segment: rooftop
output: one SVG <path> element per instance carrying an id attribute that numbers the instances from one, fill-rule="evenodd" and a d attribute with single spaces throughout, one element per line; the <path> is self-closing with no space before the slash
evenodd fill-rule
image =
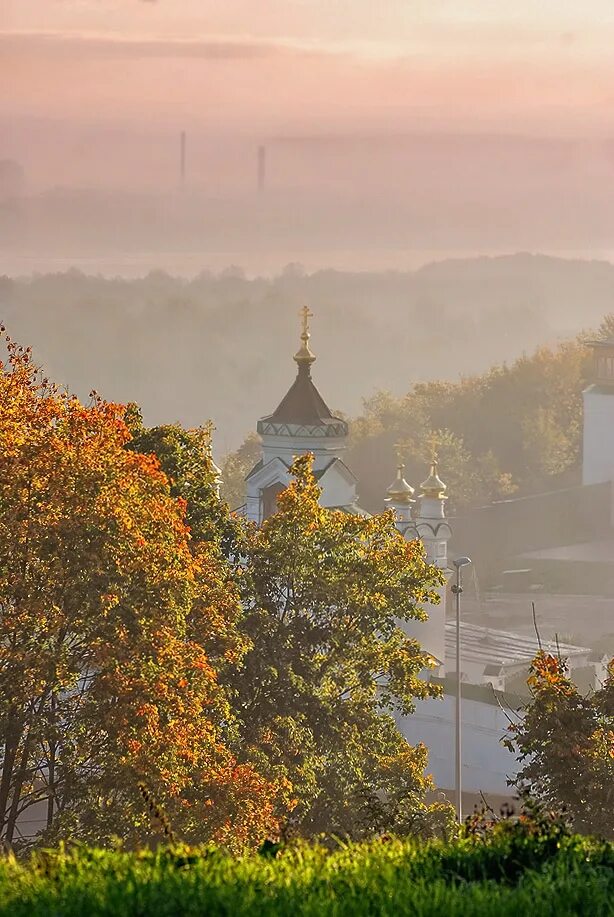
<path id="1" fill-rule="evenodd" d="M 298 373 L 291 387 L 274 412 L 263 419 L 263 422 L 271 422 L 277 424 L 291 424 L 315 426 L 328 423 L 339 423 L 341 419 L 334 417 L 313 382 L 309 365 L 305 364 L 299 364 Z"/>
<path id="2" fill-rule="evenodd" d="M 534 637 L 535 633 L 531 604 L 535 603 L 537 623 L 542 640 L 554 642 L 557 634 L 568 642 L 593 646 L 600 643 L 604 638 L 614 638 L 614 595 L 575 595 L 545 592 L 531 593 L 487 593 L 478 599 L 468 588 L 463 597 L 463 618 L 470 623 L 483 626 L 487 624 L 512 629 L 517 634 Z"/>
<path id="3" fill-rule="evenodd" d="M 309 347 L 309 320 L 311 314 L 306 307 L 301 311 L 303 326 L 301 337 L 301 346 L 293 358 L 298 366 L 297 376 L 290 388 L 274 412 L 262 418 L 258 423 L 258 432 L 262 434 L 306 436 L 346 436 L 348 431 L 345 421 L 333 415 L 313 382 L 311 375 L 311 365 L 317 360 Z"/>
<path id="4" fill-rule="evenodd" d="M 462 622 L 460 631 L 461 635 L 461 658 L 463 664 L 475 665 L 483 669 L 487 667 L 497 668 L 524 665 L 528 666 L 540 649 L 552 654 L 569 658 L 585 656 L 589 657 L 591 653 L 590 648 L 541 640 L 541 648 L 536 636 L 525 635 Z M 456 636 L 455 621 L 447 621 L 445 637 L 446 643 L 446 659 L 455 660 Z"/>

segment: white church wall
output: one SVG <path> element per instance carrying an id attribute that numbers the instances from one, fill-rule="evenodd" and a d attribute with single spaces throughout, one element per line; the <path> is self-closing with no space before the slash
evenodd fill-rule
<path id="1" fill-rule="evenodd" d="M 345 438 L 335 437 L 292 436 L 267 434 L 262 436 L 263 444 L 263 460 L 265 464 L 278 456 L 288 465 L 291 465 L 296 456 L 310 452 L 314 454 L 314 470 L 318 471 L 326 467 L 332 459 L 341 455 L 345 449 Z"/>
<path id="2" fill-rule="evenodd" d="M 320 480 L 319 484 L 322 490 L 320 504 L 325 507 L 332 507 L 349 506 L 353 504 L 356 498 L 356 486 L 353 478 L 342 470 L 336 462 L 327 470 Z"/>
<path id="3" fill-rule="evenodd" d="M 496 705 L 463 698 L 462 709 L 462 768 L 463 788 L 465 792 L 490 794 L 504 796 L 512 794 L 506 781 L 517 773 L 518 765 L 513 755 L 501 743 L 501 738 L 506 734 L 508 722 L 502 710 Z M 455 696 L 446 694 L 441 700 L 416 701 L 416 712 L 412 715 L 399 718 L 398 724 L 404 736 L 411 745 L 422 741 L 429 750 L 428 772 L 432 774 L 435 784 L 442 789 L 453 789 L 455 782 L 454 772 L 455 762 Z"/>
<path id="4" fill-rule="evenodd" d="M 399 625 L 407 635 L 417 640 L 423 650 L 433 656 L 442 664 L 441 673 L 445 673 L 445 623 L 446 607 L 445 600 L 446 586 L 436 591 L 440 594 L 441 600 L 440 605 L 427 604 L 422 607 L 428 615 L 428 619 L 424 621 L 413 620 L 409 621 L 400 621 Z"/>
<path id="5" fill-rule="evenodd" d="M 582 483 L 586 485 L 600 483 L 614 480 L 614 393 L 604 393 L 591 388 L 584 392 L 584 418 Z"/>

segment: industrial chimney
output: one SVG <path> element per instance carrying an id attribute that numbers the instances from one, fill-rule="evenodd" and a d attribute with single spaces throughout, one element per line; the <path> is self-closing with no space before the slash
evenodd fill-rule
<path id="1" fill-rule="evenodd" d="M 257 180 L 258 190 L 261 194 L 265 190 L 266 172 L 266 149 L 264 145 L 260 145 L 258 148 L 257 157 Z"/>
<path id="2" fill-rule="evenodd" d="M 181 130 L 180 139 L 180 184 L 183 188 L 185 184 L 186 170 L 186 132 Z"/>

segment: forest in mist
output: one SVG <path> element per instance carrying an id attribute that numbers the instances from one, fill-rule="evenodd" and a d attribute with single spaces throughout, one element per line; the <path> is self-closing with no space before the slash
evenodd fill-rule
<path id="1" fill-rule="evenodd" d="M 110 400 L 139 402 L 148 423 L 178 422 L 191 426 L 212 420 L 216 427 L 216 452 L 221 455 L 236 448 L 261 416 L 273 410 L 291 383 L 295 369 L 292 359 L 298 340 L 298 309 L 306 302 L 314 312 L 312 344 L 318 360 L 314 368 L 315 381 L 332 408 L 350 416 L 361 412 L 363 400 L 381 389 L 400 396 L 415 382 L 474 375 L 544 344 L 552 344 L 598 325 L 614 300 L 614 266 L 604 262 L 573 261 L 519 254 L 507 257 L 452 260 L 432 264 L 413 272 L 346 273 L 327 270 L 306 274 L 299 265 L 290 265 L 277 277 L 248 279 L 238 267 L 216 274 L 202 273 L 188 281 L 157 270 L 140 279 L 106 279 L 72 270 L 64 273 L 0 279 L 0 316 L 15 339 L 31 342 L 37 359 L 57 379 L 85 398 L 92 386 Z"/>

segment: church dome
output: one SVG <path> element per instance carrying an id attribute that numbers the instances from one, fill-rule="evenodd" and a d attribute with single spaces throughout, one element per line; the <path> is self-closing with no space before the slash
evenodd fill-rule
<path id="1" fill-rule="evenodd" d="M 438 472 L 438 462 L 435 456 L 431 464 L 429 477 L 420 485 L 421 495 L 428 498 L 443 500 L 447 499 L 446 494 L 447 486 L 440 478 Z"/>
<path id="2" fill-rule="evenodd" d="M 396 504 L 408 504 L 413 502 L 414 489 L 405 479 L 403 474 L 405 466 L 402 463 L 398 465 L 396 478 L 387 490 L 387 500 Z"/>
<path id="3" fill-rule="evenodd" d="M 311 366 L 316 358 L 309 348 L 310 335 L 307 321 L 312 316 L 306 306 L 302 311 L 303 329 L 301 336 L 301 346 L 294 357 L 299 369 L 292 385 L 274 412 L 259 420 L 257 428 L 260 435 L 271 435 L 346 437 L 348 432 L 347 423 L 342 419 L 333 415 L 315 385 L 311 377 Z"/>

